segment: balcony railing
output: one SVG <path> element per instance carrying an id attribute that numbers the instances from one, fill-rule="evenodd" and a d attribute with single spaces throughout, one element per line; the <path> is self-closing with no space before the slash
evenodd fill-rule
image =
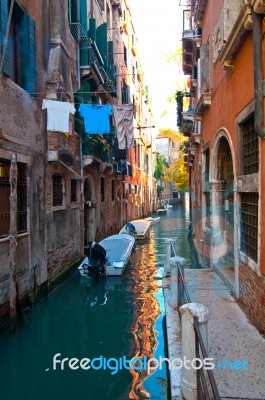
<path id="1" fill-rule="evenodd" d="M 80 67 L 83 69 L 88 68 L 92 68 L 102 86 L 107 92 L 113 96 L 117 96 L 117 91 L 114 82 L 110 78 L 104 68 L 104 62 L 101 56 L 99 49 L 94 41 L 87 37 L 86 33 L 80 23 L 70 23 L 70 29 L 71 33 L 75 40 L 78 44 L 80 52 Z"/>

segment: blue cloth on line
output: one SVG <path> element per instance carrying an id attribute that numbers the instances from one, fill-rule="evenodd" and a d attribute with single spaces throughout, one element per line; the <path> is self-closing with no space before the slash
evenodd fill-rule
<path id="1" fill-rule="evenodd" d="M 99 134 L 110 133 L 110 117 L 112 114 L 112 105 L 86 104 L 81 104 L 79 107 L 79 111 L 80 115 L 84 118 L 85 128 L 85 132 L 88 134 Z"/>

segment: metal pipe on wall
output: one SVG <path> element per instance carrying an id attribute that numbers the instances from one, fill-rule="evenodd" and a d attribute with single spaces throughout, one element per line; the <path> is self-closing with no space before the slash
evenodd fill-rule
<path id="1" fill-rule="evenodd" d="M 254 99 L 255 109 L 254 113 L 255 125 L 255 129 L 259 137 L 264 138 L 265 136 L 264 120 L 263 103 L 263 85 L 262 62 L 262 27 L 263 15 L 257 14 L 254 11 L 253 16 L 253 45 L 254 67 Z"/>

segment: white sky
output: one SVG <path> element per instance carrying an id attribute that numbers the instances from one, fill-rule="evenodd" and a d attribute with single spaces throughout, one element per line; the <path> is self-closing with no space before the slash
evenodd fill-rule
<path id="1" fill-rule="evenodd" d="M 138 45 L 140 56 L 148 82 L 150 96 L 153 101 L 153 107 L 156 118 L 156 127 L 176 129 L 176 101 L 170 105 L 167 100 L 177 90 L 178 71 L 177 66 L 173 63 L 166 63 L 167 53 L 174 52 L 181 46 L 182 18 L 182 11 L 183 7 L 178 6 L 180 0 L 130 0 L 129 5 L 132 13 L 132 17 L 138 40 Z M 167 109 L 167 117 L 159 118 L 160 114 Z"/>

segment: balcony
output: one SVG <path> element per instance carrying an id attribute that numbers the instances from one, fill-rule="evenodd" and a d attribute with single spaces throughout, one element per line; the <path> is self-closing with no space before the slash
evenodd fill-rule
<path id="1" fill-rule="evenodd" d="M 228 38 L 220 51 L 219 57 L 222 65 L 223 69 L 228 71 L 233 72 L 234 66 L 234 59 L 237 53 L 245 39 L 246 36 L 249 31 L 252 30 L 252 10 L 250 6 L 244 6 L 241 10 Z"/>
<path id="2" fill-rule="evenodd" d="M 80 64 L 81 78 L 89 80 L 91 85 L 91 90 L 96 90 L 104 92 L 110 96 L 116 97 L 117 93 L 115 85 L 111 78 L 107 73 L 104 68 L 104 62 L 102 58 L 99 50 L 96 44 L 92 39 L 88 38 L 82 27 L 79 23 L 71 23 L 70 26 L 71 33 L 75 40 L 78 44 L 80 53 Z"/>
<path id="3" fill-rule="evenodd" d="M 188 75 L 192 75 L 193 62 L 194 46 L 194 31 L 192 30 L 184 30 L 182 35 L 182 48 L 183 64 L 182 66 L 184 74 Z"/>
<path id="4" fill-rule="evenodd" d="M 211 105 L 211 93 L 209 92 L 205 92 L 203 93 L 202 93 L 197 103 L 195 111 L 195 115 L 202 115 L 206 109 L 210 107 Z"/>
<path id="5" fill-rule="evenodd" d="M 100 135 L 83 135 L 82 151 L 83 161 L 83 168 L 88 169 L 95 170 L 99 172 L 110 174 L 113 172 L 113 151 L 114 151 L 112 143 L 113 139 L 113 135 L 109 134 L 107 140 Z"/>
<path id="6" fill-rule="evenodd" d="M 48 137 L 48 150 L 47 154 L 48 158 L 48 161 L 55 162 L 61 162 L 69 166 L 74 165 L 75 161 L 75 143 L 69 141 L 67 137 L 64 133 L 60 132 L 51 131 L 47 131 Z"/>
<path id="7" fill-rule="evenodd" d="M 184 121 L 191 121 L 193 124 L 195 119 L 194 113 L 194 109 L 191 109 L 186 112 L 182 112 L 182 117 Z"/>

